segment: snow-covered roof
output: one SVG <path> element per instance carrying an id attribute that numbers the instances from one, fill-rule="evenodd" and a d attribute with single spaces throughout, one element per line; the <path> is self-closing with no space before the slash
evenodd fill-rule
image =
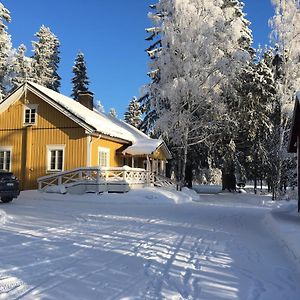
<path id="1" fill-rule="evenodd" d="M 20 98 L 23 93 L 28 90 L 36 94 L 51 105 L 66 115 L 74 121 L 85 128 L 88 132 L 102 134 L 113 138 L 117 138 L 133 144 L 122 153 L 133 155 L 145 155 L 150 154 L 163 145 L 166 153 L 169 158 L 172 157 L 163 140 L 159 139 L 152 139 L 136 128 L 114 117 L 105 114 L 94 109 L 93 111 L 84 106 L 71 98 L 66 96 L 33 82 L 27 82 L 22 85 L 3 101 L 0 105 L 0 114 Z"/>

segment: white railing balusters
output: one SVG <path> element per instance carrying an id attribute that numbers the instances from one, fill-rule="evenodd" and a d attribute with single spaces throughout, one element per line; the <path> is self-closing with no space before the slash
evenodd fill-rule
<path id="1" fill-rule="evenodd" d="M 81 168 L 76 169 L 59 173 L 41 177 L 38 180 L 38 189 L 42 190 L 52 186 L 61 185 L 70 185 L 74 184 L 79 181 L 83 183 L 88 182 L 93 183 L 98 185 L 98 191 L 100 185 L 106 185 L 110 183 L 117 182 L 127 184 L 139 184 L 143 185 L 152 183 L 154 182 L 154 178 L 153 174 L 143 169 L 136 168 L 132 168 L 125 166 L 124 167 L 106 168 L 93 167 Z"/>

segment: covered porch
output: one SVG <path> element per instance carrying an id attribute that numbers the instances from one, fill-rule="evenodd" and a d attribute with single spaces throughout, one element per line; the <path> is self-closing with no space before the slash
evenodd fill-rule
<path id="1" fill-rule="evenodd" d="M 168 160 L 172 158 L 171 154 L 164 142 L 161 140 L 159 140 L 159 143 L 151 143 L 140 145 L 141 144 L 131 146 L 121 152 L 124 156 L 124 164 L 132 168 L 140 168 L 144 169 L 148 172 L 152 173 L 155 175 L 166 176 L 166 168 Z"/>

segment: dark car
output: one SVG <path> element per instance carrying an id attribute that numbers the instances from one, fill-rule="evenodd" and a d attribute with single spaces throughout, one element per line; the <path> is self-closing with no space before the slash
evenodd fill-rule
<path id="1" fill-rule="evenodd" d="M 0 171 L 0 193 L 1 201 L 5 203 L 10 202 L 14 199 L 12 198 L 17 198 L 20 193 L 19 182 L 18 180 L 12 172 Z"/>

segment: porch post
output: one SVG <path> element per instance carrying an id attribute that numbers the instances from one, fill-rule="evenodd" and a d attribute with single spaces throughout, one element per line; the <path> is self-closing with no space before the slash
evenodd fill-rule
<path id="1" fill-rule="evenodd" d="M 147 163 L 146 167 L 147 175 L 147 185 L 151 184 L 150 183 L 150 164 L 149 155 L 147 155 Z"/>

